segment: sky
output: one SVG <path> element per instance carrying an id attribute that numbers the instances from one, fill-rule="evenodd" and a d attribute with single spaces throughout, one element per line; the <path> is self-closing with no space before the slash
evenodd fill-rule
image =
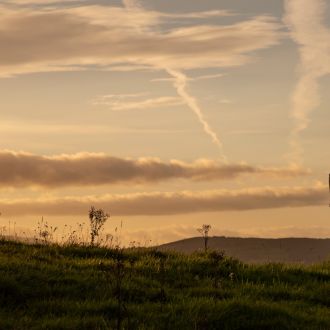
<path id="1" fill-rule="evenodd" d="M 1 0 L 0 8 L 0 228 L 33 232 L 41 218 L 54 226 L 75 228 L 79 222 L 88 226 L 88 211 L 91 205 L 106 210 L 110 215 L 105 231 L 111 233 L 120 226 L 120 237 L 125 244 L 130 241 L 160 243 L 198 235 L 196 229 L 205 223 L 212 225 L 211 235 L 271 237 L 329 237 L 330 231 L 328 175 L 329 171 L 330 93 L 330 3 L 325 0 L 206 0 L 200 1 L 122 0 Z"/>

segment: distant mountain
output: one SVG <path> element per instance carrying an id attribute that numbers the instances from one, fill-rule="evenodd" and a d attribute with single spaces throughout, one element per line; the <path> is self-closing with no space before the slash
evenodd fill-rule
<path id="1" fill-rule="evenodd" d="M 226 255 L 236 258 L 244 262 L 251 263 L 279 262 L 288 263 L 302 263 L 307 264 L 318 263 L 326 260 L 330 260 L 330 239 L 291 238 L 272 239 L 250 238 L 211 237 L 209 239 L 209 246 L 211 249 L 224 250 Z M 200 237 L 196 237 L 165 244 L 160 246 L 160 250 L 172 250 L 187 253 L 191 253 L 199 250 L 203 250 L 203 239 Z"/>

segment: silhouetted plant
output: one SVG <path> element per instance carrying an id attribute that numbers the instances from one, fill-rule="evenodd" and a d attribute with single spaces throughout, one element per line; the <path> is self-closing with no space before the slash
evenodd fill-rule
<path id="1" fill-rule="evenodd" d="M 95 246 L 95 238 L 99 236 L 102 229 L 109 216 L 107 213 L 105 213 L 103 209 L 97 209 L 93 206 L 92 205 L 89 211 L 90 229 L 90 237 L 91 241 L 90 242 L 91 246 Z"/>
<path id="2" fill-rule="evenodd" d="M 204 240 L 204 246 L 205 252 L 206 252 L 208 248 L 209 232 L 211 228 L 211 225 L 207 224 L 203 224 L 202 227 L 197 229 L 198 232 L 200 233 Z"/>
<path id="3" fill-rule="evenodd" d="M 54 233 L 56 232 L 58 228 L 53 226 L 49 225 L 47 221 L 44 221 L 44 218 L 42 217 L 41 221 L 38 221 L 37 227 L 38 228 L 34 230 L 35 234 L 34 240 L 35 238 L 36 243 L 39 243 L 48 244 L 52 242 L 54 237 Z"/>
<path id="4" fill-rule="evenodd" d="M 77 232 L 76 230 L 72 230 L 71 226 L 70 228 L 70 231 L 66 241 L 65 245 L 70 246 L 78 245 L 79 242 L 77 236 Z"/>

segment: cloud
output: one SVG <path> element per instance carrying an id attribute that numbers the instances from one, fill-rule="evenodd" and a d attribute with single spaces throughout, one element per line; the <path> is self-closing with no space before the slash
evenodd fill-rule
<path id="1" fill-rule="evenodd" d="M 139 2 L 134 0 L 124 0 L 124 7 L 106 6 L 99 5 L 64 7 L 31 8 L 23 6 L 13 7 L 4 5 L 0 6 L 1 13 L 0 28 L 0 76 L 6 77 L 22 73 L 52 71 L 81 70 L 91 65 L 106 70 L 119 68 L 127 65 L 129 69 L 147 67 L 166 70 L 175 79 L 174 84 L 181 99 L 197 116 L 205 132 L 219 148 L 221 157 L 225 160 L 222 150 L 222 145 L 216 133 L 208 122 L 197 101 L 188 91 L 187 86 L 188 78 L 182 70 L 202 68 L 236 66 L 241 65 L 251 60 L 249 53 L 278 44 L 281 38 L 280 25 L 274 18 L 267 16 L 259 16 L 230 25 L 219 25 L 202 23 L 170 28 L 162 30 L 161 23 L 177 19 L 204 19 L 232 15 L 226 11 L 212 11 L 178 14 L 165 13 L 143 9 Z M 174 98 L 163 97 L 161 98 L 129 103 L 113 102 L 109 105 L 115 110 L 143 109 L 158 106 L 171 106 L 181 104 Z M 23 0 L 23 3 L 39 3 L 38 0 Z"/>
<path id="2" fill-rule="evenodd" d="M 290 140 L 291 150 L 291 160 L 296 163 L 302 163 L 303 150 L 300 139 L 300 134 L 309 126 L 309 116 L 312 111 L 320 105 L 319 84 L 319 79 L 326 75 L 330 74 L 330 29 L 325 25 L 326 15 L 326 2 L 322 0 L 286 0 L 286 9 L 285 22 L 290 30 L 291 37 L 299 46 L 300 58 L 299 73 L 300 77 L 292 97 L 292 105 L 293 107 L 291 115 L 294 121 L 294 126 L 292 131 Z"/>
<path id="3" fill-rule="evenodd" d="M 203 80 L 214 79 L 219 78 L 224 76 L 224 74 L 222 73 L 217 73 L 219 74 L 215 74 L 203 75 L 191 78 L 191 80 L 196 81 Z"/>
<path id="4" fill-rule="evenodd" d="M 175 78 L 175 86 L 181 98 L 197 116 L 204 130 L 218 147 L 223 158 L 221 142 L 216 133 L 207 121 L 196 99 L 187 92 L 187 77 L 181 70 L 217 66 L 234 66 L 243 64 L 250 60 L 248 53 L 277 44 L 281 38 L 280 26 L 272 17 L 259 16 L 249 20 L 225 26 L 205 24 L 177 27 L 162 31 L 159 24 L 163 21 L 181 18 L 194 19 L 228 15 L 227 11 L 214 11 L 180 14 L 171 14 L 144 10 L 138 1 L 127 0 L 123 3 L 126 8 L 95 5 L 91 6 L 79 6 L 71 8 L 30 9 L 24 8 L 12 9 L 2 6 L 3 11 L 0 23 L 0 69 L 3 77 L 21 73 L 80 69 L 85 66 L 114 67 L 118 64 L 136 65 L 140 67 L 145 65 L 158 69 L 164 69 Z M 168 105 L 177 105 L 177 100 L 163 98 L 130 104 L 116 103 L 111 105 L 114 110 L 123 110 Z"/>
<path id="5" fill-rule="evenodd" d="M 220 153 L 221 160 L 225 163 L 227 163 L 227 158 L 224 154 L 223 150 L 223 146 L 217 134 L 211 126 L 206 118 L 204 113 L 197 100 L 188 90 L 187 85 L 189 79 L 187 75 L 183 73 L 182 68 L 176 64 L 162 60 L 160 62 L 155 64 L 156 67 L 165 69 L 169 75 L 173 77 L 173 84 L 182 100 L 191 110 L 196 116 L 202 126 L 205 133 L 209 136 L 211 140 L 217 147 Z M 188 37 L 189 31 L 193 32 L 198 42 L 202 43 L 210 39 L 211 33 L 208 35 L 201 34 L 202 29 L 201 27 L 197 33 L 196 27 L 188 27 L 181 30 L 177 36 L 179 38 L 183 41 Z M 133 10 L 140 13 L 148 13 L 141 5 L 138 0 L 123 0 L 124 7 L 128 10 Z M 140 32 L 143 31 L 143 26 L 140 26 Z"/>
<path id="6" fill-rule="evenodd" d="M 173 84 L 177 91 L 177 93 L 181 99 L 183 103 L 187 105 L 196 115 L 198 120 L 201 124 L 205 133 L 210 137 L 212 142 L 216 144 L 220 152 L 222 158 L 225 162 L 227 158 L 223 155 L 222 144 L 219 139 L 216 133 L 205 118 L 204 114 L 195 97 L 190 94 L 187 89 L 188 78 L 182 71 L 174 70 L 173 67 L 166 65 L 161 64 L 159 68 L 164 68 L 167 72 L 167 73 L 173 77 Z M 145 12 L 142 6 L 140 5 L 138 0 L 123 0 L 124 7 L 129 10 L 132 9 L 136 10 L 140 12 Z"/>
<path id="7" fill-rule="evenodd" d="M 54 135 L 58 136 L 59 131 L 64 135 L 70 135 L 68 136 L 77 135 L 92 136 L 96 134 L 140 134 L 144 135 L 151 134 L 162 134 L 185 133 L 189 131 L 189 130 L 165 128 L 138 128 L 116 127 L 110 126 L 105 123 L 85 126 L 80 125 L 48 123 L 41 123 L 37 121 L 28 121 L 1 121 L 0 126 L 0 136 L 5 136 L 8 138 L 13 135 L 17 135 L 23 136 L 27 134 L 32 136 L 45 135 Z"/>
<path id="8" fill-rule="evenodd" d="M 296 187 L 294 188 L 254 188 L 238 190 L 224 190 L 200 192 L 172 192 L 166 193 L 162 192 L 119 195 L 112 195 L 77 197 L 28 199 L 0 199 L 0 208 L 5 216 L 30 215 L 84 215 L 91 205 L 95 205 L 103 208 L 108 211 L 114 216 L 133 216 L 142 215 L 146 216 L 169 215 L 173 215 L 206 212 L 239 211 L 294 207 L 301 207 L 327 205 L 328 201 L 328 196 L 326 187 L 321 185 L 309 188 Z"/>
<path id="9" fill-rule="evenodd" d="M 152 28 L 163 20 L 167 20 L 169 15 L 154 11 L 146 11 L 126 10 L 125 8 L 96 5 L 59 8 L 49 8 L 45 10 L 34 8 L 9 7 L 2 4 L 1 9 L 0 34 L 0 67 L 2 76 L 8 76 L 23 73 L 62 70 L 67 70 L 81 66 L 96 65 L 104 68 L 115 64 L 140 65 L 146 65 L 152 67 L 169 67 L 173 69 L 188 69 L 219 66 L 231 66 L 244 64 L 251 59 L 248 54 L 259 49 L 270 47 L 278 43 L 281 37 L 280 26 L 273 18 L 265 16 L 258 16 L 248 20 L 229 25 L 215 25 L 203 24 L 181 27 L 177 27 L 164 31 Z M 202 15 L 206 16 L 210 14 L 201 13 L 181 15 L 189 17 Z"/>
<path id="10" fill-rule="evenodd" d="M 219 78 L 224 76 L 224 74 L 222 73 L 217 73 L 219 74 L 214 74 L 204 75 L 193 77 L 187 77 L 187 80 L 190 81 L 196 81 L 203 80 L 214 79 Z M 175 78 L 154 78 L 156 79 L 152 79 L 151 82 L 175 82 Z"/>
<path id="11" fill-rule="evenodd" d="M 103 105 L 108 106 L 111 110 L 116 111 L 134 110 L 138 110 L 153 109 L 163 107 L 171 107 L 176 106 L 184 104 L 181 99 L 177 97 L 164 97 L 151 98 L 140 100 L 138 99 L 145 94 L 120 94 L 118 95 L 105 95 L 97 98 L 93 102 L 94 105 Z M 133 99 L 133 101 L 130 100 Z"/>
<path id="12" fill-rule="evenodd" d="M 265 175 L 273 177 L 294 177 L 309 174 L 306 170 L 297 167 L 287 168 L 274 168 L 260 167 L 243 164 L 222 165 L 218 162 L 209 160 L 199 160 L 192 163 L 187 163 L 176 160 L 166 162 L 153 158 L 141 158 L 136 160 L 113 157 L 103 154 L 82 153 L 73 155 L 49 156 L 41 156 L 20 152 L 1 151 L 0 156 L 0 186 L 5 187 L 20 187 L 37 186 L 49 188 L 54 187 L 73 186 L 104 185 L 124 183 L 128 184 L 137 183 L 143 184 L 152 183 L 174 179 L 184 179 L 198 181 L 226 180 L 235 178 L 241 175 Z"/>

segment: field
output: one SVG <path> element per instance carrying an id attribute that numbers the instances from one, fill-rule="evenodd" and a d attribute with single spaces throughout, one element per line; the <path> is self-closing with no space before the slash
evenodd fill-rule
<path id="1" fill-rule="evenodd" d="M 36 245 L 1 240 L 0 245 L 0 329 L 263 329 L 330 329 L 330 262 L 307 266 L 275 264 L 251 265 L 245 264 L 216 252 L 196 253 L 185 255 L 172 252 L 161 252 L 151 248 L 113 249 L 82 246 Z"/>

